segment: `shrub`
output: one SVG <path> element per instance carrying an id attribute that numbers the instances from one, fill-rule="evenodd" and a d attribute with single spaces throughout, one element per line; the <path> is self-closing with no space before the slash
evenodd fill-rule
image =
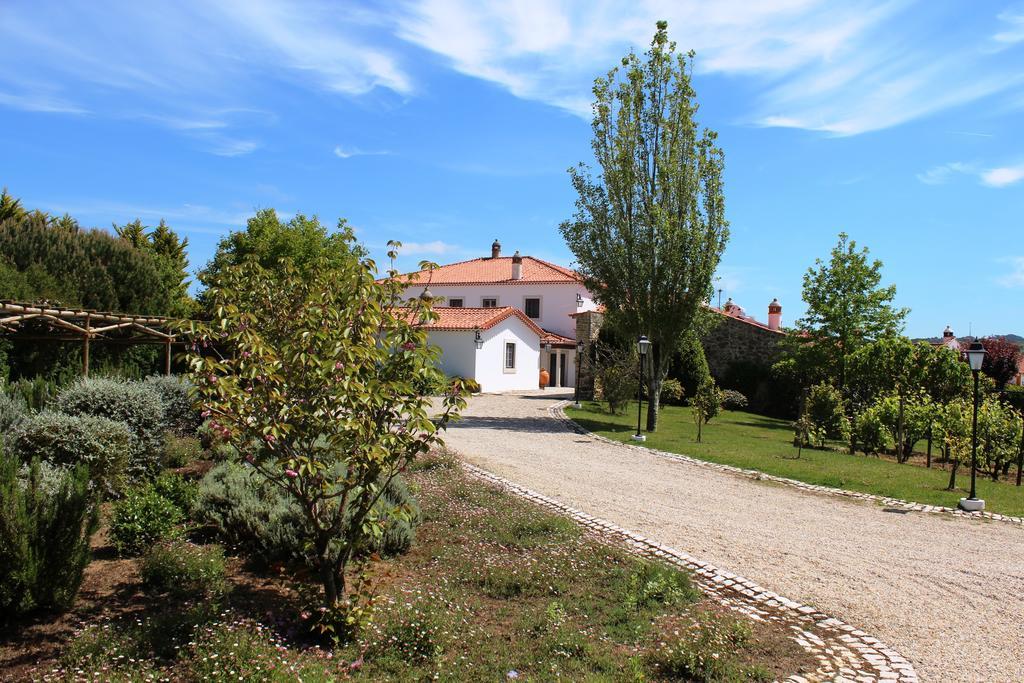
<path id="1" fill-rule="evenodd" d="M 43 411 L 30 418 L 17 433 L 13 440 L 15 450 L 26 461 L 34 456 L 53 464 L 73 467 L 79 464 L 87 465 L 91 480 L 106 494 L 117 494 L 124 490 L 128 473 L 128 458 L 134 445 L 132 434 L 126 425 L 106 418 L 88 415 L 74 416 L 57 412 Z"/>
<path id="2" fill-rule="evenodd" d="M 891 441 L 896 447 L 898 461 L 903 462 L 908 459 L 916 442 L 925 437 L 937 416 L 937 410 L 934 403 L 924 393 L 899 398 L 896 394 L 880 397 L 869 409 L 879 419 L 886 430 Z M 899 443 L 901 432 L 901 406 L 902 408 L 902 443 Z"/>
<path id="3" fill-rule="evenodd" d="M 200 442 L 201 448 L 205 450 L 212 450 L 221 444 L 225 443 L 226 439 L 222 432 L 216 428 L 216 424 L 212 419 L 207 419 L 196 429 L 196 435 Z"/>
<path id="4" fill-rule="evenodd" d="M 850 435 L 850 425 L 845 413 L 844 401 L 838 389 L 827 383 L 821 383 L 811 387 L 806 400 L 804 411 L 806 415 L 825 438 L 831 439 L 848 440 Z M 821 447 L 825 445 L 823 441 L 814 445 Z"/>
<path id="5" fill-rule="evenodd" d="M 153 489 L 160 495 L 174 504 L 186 517 L 191 514 L 195 506 L 198 494 L 198 484 L 184 479 L 181 475 L 171 472 L 163 472 L 152 484 Z"/>
<path id="6" fill-rule="evenodd" d="M 653 562 L 643 562 L 628 577 L 625 589 L 624 603 L 627 608 L 634 611 L 641 611 L 649 607 L 661 605 L 670 606 L 693 602 L 701 597 L 700 591 L 693 586 L 688 575 L 676 568 Z"/>
<path id="7" fill-rule="evenodd" d="M 172 433 L 167 435 L 164 446 L 163 463 L 166 467 L 175 468 L 182 467 L 203 457 L 203 451 L 198 438 L 191 436 L 180 436 Z"/>
<path id="8" fill-rule="evenodd" d="M 37 609 L 66 609 L 73 603 L 81 583 L 84 570 L 90 559 L 90 539 L 99 524 L 99 501 L 95 492 L 90 490 L 87 467 L 80 465 L 73 470 L 62 473 L 55 489 L 42 484 L 42 467 L 37 457 L 33 459 L 25 478 L 19 477 L 20 462 L 16 457 L 4 453 L 0 443 L 0 613 L 0 621 Z"/>
<path id="9" fill-rule="evenodd" d="M 180 436 L 192 436 L 204 421 L 191 396 L 192 385 L 185 377 L 171 375 L 152 375 L 145 379 L 144 384 L 154 390 L 161 400 L 164 410 L 164 422 L 167 429 Z"/>
<path id="10" fill-rule="evenodd" d="M 55 401 L 56 409 L 71 415 L 90 415 L 103 417 L 125 423 L 135 436 L 136 444 L 130 457 L 129 472 L 134 477 L 150 476 L 160 469 L 165 427 L 164 420 L 164 405 L 155 389 L 145 383 L 103 378 L 90 379 L 86 378 L 74 383 L 63 390 Z"/>
<path id="11" fill-rule="evenodd" d="M 253 558 L 265 563 L 306 559 L 306 548 L 302 533 L 303 521 L 301 509 L 280 489 L 267 483 L 249 466 L 225 461 L 213 468 L 200 482 L 196 512 L 197 518 L 215 527 L 221 540 L 230 546 L 242 549 Z M 414 538 L 414 527 L 420 520 L 420 511 L 403 480 L 396 476 L 384 491 L 377 507 L 382 513 L 389 507 L 405 508 L 408 518 L 392 517 L 385 521 L 381 537 L 371 542 L 368 550 L 391 555 L 406 552 Z"/>
<path id="12" fill-rule="evenodd" d="M 722 391 L 722 408 L 728 410 L 742 410 L 748 407 L 749 403 L 746 397 L 738 391 L 729 389 Z"/>
<path id="13" fill-rule="evenodd" d="M 662 384 L 660 399 L 662 403 L 670 405 L 682 405 L 684 398 L 684 391 L 683 386 L 678 380 L 671 378 L 666 378 Z"/>
<path id="14" fill-rule="evenodd" d="M 38 376 L 31 379 L 22 378 L 4 385 L 4 393 L 13 398 L 20 398 L 31 411 L 42 411 L 58 393 L 58 384 L 52 380 Z"/>
<path id="15" fill-rule="evenodd" d="M 637 396 L 638 369 L 637 361 L 631 350 L 617 348 L 609 346 L 602 346 L 599 350 L 595 364 L 595 373 L 601 396 L 608 404 L 610 412 L 614 414 L 620 414 L 624 412 L 628 403 Z"/>
<path id="16" fill-rule="evenodd" d="M 176 534 L 176 526 L 182 519 L 182 513 L 174 503 L 160 495 L 151 485 L 130 490 L 125 497 L 114 505 L 110 521 L 110 533 L 115 547 L 121 555 L 139 555 L 159 541 L 170 538 Z"/>
<path id="17" fill-rule="evenodd" d="M 1024 386 L 1014 385 L 1007 385 L 1004 390 L 1003 399 L 1012 407 L 1020 413 L 1024 413 Z"/>
<path id="18" fill-rule="evenodd" d="M 854 426 L 856 443 L 865 455 L 869 455 L 882 452 L 887 446 L 886 429 L 877 409 L 872 407 L 864 411 L 856 417 Z"/>
<path id="19" fill-rule="evenodd" d="M 475 379 L 465 378 L 457 378 L 461 381 L 466 391 L 473 394 L 480 393 L 481 387 L 479 383 Z"/>
<path id="20" fill-rule="evenodd" d="M 696 334 L 691 332 L 684 336 L 679 352 L 674 360 L 673 367 L 670 371 L 671 376 L 679 380 L 687 397 L 694 397 L 699 387 L 711 377 L 703 346 Z"/>
<path id="21" fill-rule="evenodd" d="M 223 550 L 219 545 L 201 546 L 182 540 L 171 540 L 153 545 L 142 559 L 140 569 L 143 585 L 149 592 L 168 593 L 178 596 L 202 596 L 209 599 L 217 597 L 224 593 L 227 585 L 225 578 L 225 563 Z"/>
<path id="22" fill-rule="evenodd" d="M 660 679 L 693 681 L 703 683 L 723 681 L 772 681 L 771 673 L 760 667 L 743 665 L 736 656 L 738 651 L 748 646 L 752 634 L 749 625 L 739 620 L 702 614 L 693 626 L 695 632 L 683 634 L 660 644 L 648 657 L 648 663 Z"/>
<path id="23" fill-rule="evenodd" d="M 398 606 L 384 624 L 379 638 L 369 644 L 366 655 L 374 659 L 392 657 L 405 664 L 418 664 L 435 659 L 443 652 L 443 637 L 446 631 L 443 615 L 438 613 L 438 609 L 425 599 Z"/>
<path id="24" fill-rule="evenodd" d="M 5 392 L 0 392 L 0 438 L 16 433 L 29 417 L 29 412 L 27 404 L 20 395 L 10 395 Z"/>

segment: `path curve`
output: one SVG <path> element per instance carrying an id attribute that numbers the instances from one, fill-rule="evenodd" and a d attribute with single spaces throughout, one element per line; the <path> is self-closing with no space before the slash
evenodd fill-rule
<path id="1" fill-rule="evenodd" d="M 471 463 L 594 516 L 601 517 L 748 578 L 777 593 L 818 608 L 877 636 L 912 662 L 922 681 L 1024 681 L 1024 530 L 1015 525 L 916 512 L 888 511 L 877 504 L 815 493 L 740 476 L 612 444 L 576 433 L 549 412 L 565 396 L 545 391 L 520 394 L 474 396 L 462 419 L 448 428 L 447 444 Z"/>

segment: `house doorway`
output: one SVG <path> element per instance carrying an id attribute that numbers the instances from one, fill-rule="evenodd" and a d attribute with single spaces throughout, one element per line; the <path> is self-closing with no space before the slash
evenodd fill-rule
<path id="1" fill-rule="evenodd" d="M 560 361 L 560 365 L 559 382 L 558 386 L 563 387 L 567 386 L 566 383 L 566 353 L 559 353 Z"/>
<path id="2" fill-rule="evenodd" d="M 558 381 L 558 373 L 557 354 L 554 352 L 549 352 L 549 386 L 554 387 L 559 386 Z"/>

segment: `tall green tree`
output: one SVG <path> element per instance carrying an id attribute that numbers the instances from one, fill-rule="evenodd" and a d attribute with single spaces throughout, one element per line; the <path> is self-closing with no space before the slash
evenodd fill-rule
<path id="1" fill-rule="evenodd" d="M 578 197 L 574 217 L 559 226 L 585 281 L 608 311 L 608 321 L 635 339 L 644 334 L 653 342 L 649 353 L 647 430 L 652 431 L 657 427 L 660 391 L 673 357 L 685 337 L 698 324 L 702 303 L 711 299 L 711 279 L 728 239 L 728 223 L 725 218 L 722 176 L 724 158 L 713 131 L 699 128 L 695 116 L 699 105 L 691 81 L 692 52 L 680 55 L 668 37 L 667 22 L 659 22 L 651 47 L 642 59 L 632 52 L 623 59 L 621 65 L 595 81 L 592 149 L 600 172 L 595 178 L 584 164 L 569 170 Z"/>
<path id="2" fill-rule="evenodd" d="M 188 318 L 195 311 L 195 301 L 187 294 L 190 282 L 188 269 L 189 263 L 187 255 L 188 239 L 182 238 L 161 219 L 157 227 L 152 229 L 142 223 L 139 218 L 122 226 L 113 225 L 114 230 L 120 239 L 152 257 L 160 274 L 160 281 L 167 298 L 167 314 Z"/>
<path id="3" fill-rule="evenodd" d="M 306 271 L 315 260 L 324 259 L 333 264 L 341 263 L 352 253 L 365 256 L 365 250 L 358 245 L 353 244 L 354 232 L 345 219 L 339 219 L 336 232 L 329 232 L 316 216 L 308 217 L 300 213 L 295 215 L 291 220 L 283 221 L 272 208 L 258 210 L 249 220 L 244 230 L 234 231 L 220 240 L 214 256 L 198 275 L 199 281 L 208 288 L 225 269 L 253 260 L 264 268 L 279 271 L 283 259 L 290 260 L 300 272 Z"/>
<path id="4" fill-rule="evenodd" d="M 0 221 L 4 221 L 10 219 L 20 220 L 28 213 L 22 204 L 20 200 L 10 194 L 5 186 L 0 193 Z"/>
<path id="5" fill-rule="evenodd" d="M 909 309 L 894 307 L 893 302 L 896 292 L 895 285 L 881 286 L 883 262 L 869 259 L 869 251 L 866 247 L 858 251 L 856 242 L 849 239 L 847 233 L 840 233 L 837 245 L 833 248 L 828 263 L 817 258 L 814 267 L 808 269 L 803 281 L 803 298 L 807 306 L 806 316 L 796 321 L 798 334 L 791 336 L 792 343 L 797 343 L 799 362 L 803 365 L 817 368 L 840 388 L 845 387 L 848 361 L 852 354 L 865 344 L 878 339 L 897 335 L 901 332 Z"/>

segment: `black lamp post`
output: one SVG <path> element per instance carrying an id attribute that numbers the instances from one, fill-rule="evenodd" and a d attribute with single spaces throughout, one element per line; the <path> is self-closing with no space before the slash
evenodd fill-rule
<path id="1" fill-rule="evenodd" d="M 638 413 L 637 430 L 635 434 L 632 438 L 636 441 L 642 442 L 646 440 L 646 436 L 641 433 L 642 400 L 643 378 L 643 370 L 647 353 L 651 343 L 644 334 L 639 339 L 637 345 L 639 353 L 639 372 L 638 395 Z"/>
<path id="2" fill-rule="evenodd" d="M 574 408 L 581 408 L 579 397 L 579 388 L 581 376 L 582 356 L 584 349 L 584 341 L 581 339 L 576 342 L 576 352 L 577 352 L 575 368 L 575 375 Z"/>
<path id="3" fill-rule="evenodd" d="M 965 353 L 974 378 L 974 393 L 972 431 L 971 483 L 969 497 L 965 499 L 960 499 L 959 508 L 969 511 L 981 511 L 985 508 L 984 500 L 977 499 L 976 492 L 977 446 L 977 427 L 979 404 L 979 376 L 983 363 L 986 351 L 981 343 L 975 339 Z"/>

